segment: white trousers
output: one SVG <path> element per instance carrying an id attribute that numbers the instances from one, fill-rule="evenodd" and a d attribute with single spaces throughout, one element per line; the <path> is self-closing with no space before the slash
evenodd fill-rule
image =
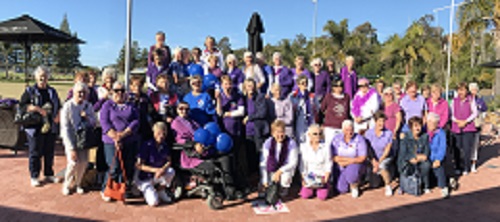
<path id="1" fill-rule="evenodd" d="M 71 159 L 71 156 L 72 150 L 70 150 L 66 149 L 65 152 L 67 160 L 67 164 L 65 174 L 65 179 L 63 185 L 66 188 L 70 188 L 72 181 L 77 187 L 81 187 L 81 182 L 88 164 L 88 155 L 89 151 L 87 150 L 76 150 L 77 161 L 76 162 Z"/>
<path id="2" fill-rule="evenodd" d="M 280 181 L 280 185 L 285 188 L 289 188 L 291 186 L 293 175 L 294 177 L 294 172 L 283 172 L 281 175 Z M 269 174 L 265 168 L 261 168 L 261 173 L 262 177 L 267 177 L 268 185 L 272 182 L 272 174 Z"/>
<path id="3" fill-rule="evenodd" d="M 164 187 L 169 187 L 175 175 L 175 172 L 173 168 L 168 168 L 162 176 L 158 178 L 154 178 L 149 180 L 136 180 L 135 184 L 136 184 L 138 188 L 143 194 L 144 198 L 146 202 L 149 206 L 154 206 L 158 205 L 160 200 L 158 195 L 158 191 L 155 189 L 155 185 L 166 186 Z"/>

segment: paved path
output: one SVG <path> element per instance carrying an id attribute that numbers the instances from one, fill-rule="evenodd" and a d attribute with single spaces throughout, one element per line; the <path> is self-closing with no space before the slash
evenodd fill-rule
<path id="1" fill-rule="evenodd" d="M 348 195 L 339 196 L 326 201 L 294 199 L 286 203 L 291 213 L 275 215 L 254 215 L 249 203 L 234 202 L 226 203 L 226 209 L 219 211 L 211 211 L 202 199 L 183 200 L 175 204 L 151 208 L 142 203 L 127 205 L 120 203 L 104 203 L 97 192 L 88 193 L 82 196 L 76 194 L 66 197 L 61 194 L 61 184 L 48 184 L 39 188 L 33 188 L 29 186 L 27 154 L 21 151 L 18 156 L 13 156 L 10 151 L 0 149 L 0 217 L 0 221 L 145 221 L 149 222 L 174 220 L 179 221 L 335 221 L 432 221 L 500 221 L 500 160 L 499 155 L 500 145 L 483 148 L 481 152 L 483 160 L 478 173 L 461 178 L 461 185 L 458 191 L 453 193 L 451 199 L 441 200 L 439 189 L 434 189 L 433 193 L 419 197 L 415 197 L 407 195 L 397 195 L 388 198 L 384 196 L 383 189 L 370 190 L 363 192 L 360 198 L 355 200 Z M 61 170 L 65 164 L 63 153 L 59 149 L 55 162 L 55 170 Z"/>

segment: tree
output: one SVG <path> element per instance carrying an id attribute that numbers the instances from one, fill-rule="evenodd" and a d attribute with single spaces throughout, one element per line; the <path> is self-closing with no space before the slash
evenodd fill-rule
<path id="1" fill-rule="evenodd" d="M 231 46 L 230 39 L 227 37 L 225 36 L 221 38 L 218 43 L 218 49 L 224 54 L 222 55 L 227 55 L 233 52 L 231 48 Z"/>
<path id="2" fill-rule="evenodd" d="M 137 41 L 133 41 L 131 45 L 130 52 L 130 69 L 139 68 L 139 67 L 143 67 L 145 61 L 147 64 L 147 53 L 145 59 L 144 57 L 143 59 L 144 54 L 144 50 L 141 51 L 141 47 L 140 49 L 139 44 Z M 124 73 L 125 65 L 125 43 L 119 52 L 119 56 L 117 60 L 117 64 L 118 70 L 119 70 L 123 73 Z M 146 51 L 147 52 L 147 48 Z"/>
<path id="3" fill-rule="evenodd" d="M 57 44 L 56 49 L 55 61 L 58 67 L 61 68 L 67 72 L 67 70 L 81 65 L 79 60 L 80 54 L 80 50 L 78 44 L 74 43 L 69 43 L 65 44 Z M 68 20 L 66 14 L 65 14 L 62 21 L 60 26 L 60 30 L 72 36 L 77 37 L 76 33 L 72 34 L 70 28 Z"/>
<path id="4" fill-rule="evenodd" d="M 5 68 L 5 73 L 6 71 L 5 78 L 8 79 L 9 77 L 9 67 L 12 54 L 14 51 L 14 46 L 10 43 L 0 43 L 0 48 L 1 54 Z"/>

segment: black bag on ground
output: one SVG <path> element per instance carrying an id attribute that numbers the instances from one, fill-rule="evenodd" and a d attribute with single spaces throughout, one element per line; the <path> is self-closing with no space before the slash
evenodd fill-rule
<path id="1" fill-rule="evenodd" d="M 407 193 L 416 196 L 420 196 L 422 193 L 421 186 L 422 182 L 421 180 L 420 173 L 417 166 L 412 164 L 407 164 L 404 169 L 402 174 L 400 176 L 400 186 L 403 193 Z"/>
<path id="2" fill-rule="evenodd" d="M 265 194 L 265 200 L 266 204 L 273 206 L 274 206 L 278 203 L 279 199 L 279 194 L 280 186 L 278 183 L 274 182 L 272 182 L 267 188 Z"/>

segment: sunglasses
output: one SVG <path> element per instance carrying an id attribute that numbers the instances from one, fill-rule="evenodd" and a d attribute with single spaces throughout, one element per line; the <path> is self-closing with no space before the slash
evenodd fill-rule
<path id="1" fill-rule="evenodd" d="M 191 84 L 193 85 L 197 84 L 201 84 L 201 81 L 192 81 Z"/>
<path id="2" fill-rule="evenodd" d="M 116 93 L 124 93 L 125 91 L 125 89 L 114 89 L 112 90 Z"/>
<path id="3" fill-rule="evenodd" d="M 318 67 L 322 65 L 319 64 L 315 64 L 312 66 Z"/>
<path id="4" fill-rule="evenodd" d="M 321 136 L 323 134 L 321 133 L 315 133 L 317 132 L 311 134 L 314 136 Z"/>
<path id="5" fill-rule="evenodd" d="M 368 87 L 368 85 L 366 84 L 362 84 L 358 85 L 358 87 Z"/>
<path id="6" fill-rule="evenodd" d="M 186 107 L 178 107 L 178 110 L 183 111 L 187 111 L 190 109 Z"/>
<path id="7" fill-rule="evenodd" d="M 307 85 L 307 82 L 300 82 L 299 85 Z"/>

